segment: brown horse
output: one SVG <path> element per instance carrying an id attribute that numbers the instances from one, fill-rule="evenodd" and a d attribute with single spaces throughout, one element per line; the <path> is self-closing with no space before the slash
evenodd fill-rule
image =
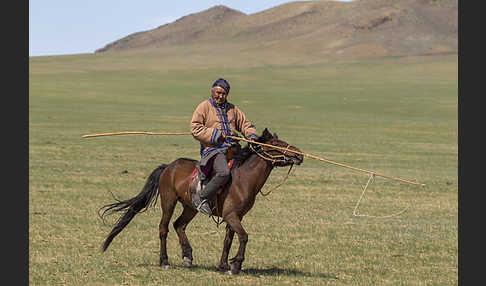
<path id="1" fill-rule="evenodd" d="M 248 236 L 241 223 L 243 216 L 252 208 L 257 194 L 261 190 L 274 167 L 279 167 L 302 164 L 303 156 L 291 152 L 277 150 L 267 146 L 250 143 L 246 147 L 239 150 L 233 155 L 235 168 L 231 170 L 231 180 L 217 196 L 217 203 L 219 207 L 213 211 L 213 215 L 221 217 L 226 224 L 226 235 L 224 241 L 222 254 L 218 269 L 229 274 L 237 274 L 241 269 L 245 256 L 245 252 Z M 103 217 L 107 214 L 123 211 L 124 212 L 104 242 L 102 250 L 106 250 L 115 236 L 122 231 L 137 213 L 147 210 L 151 206 L 156 204 L 158 194 L 160 194 L 162 213 L 162 218 L 159 225 L 160 241 L 160 266 L 170 268 L 167 254 L 166 241 L 169 230 L 169 223 L 178 200 L 183 206 L 183 212 L 173 224 L 182 250 L 182 258 L 185 266 L 192 266 L 192 249 L 185 233 L 185 228 L 197 213 L 192 204 L 192 199 L 189 190 L 191 174 L 196 166 L 197 160 L 180 158 L 171 163 L 162 165 L 155 169 L 148 178 L 144 187 L 138 195 L 130 199 L 103 206 L 100 210 L 105 209 L 101 215 Z M 300 152 L 298 149 L 280 140 L 265 129 L 256 142 L 282 147 L 291 150 Z M 239 240 L 239 248 L 235 257 L 231 259 L 231 268 L 228 264 L 228 257 L 235 231 Z"/>

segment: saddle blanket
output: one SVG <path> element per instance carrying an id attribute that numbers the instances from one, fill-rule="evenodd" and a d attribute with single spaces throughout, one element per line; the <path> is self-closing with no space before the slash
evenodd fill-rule
<path id="1" fill-rule="evenodd" d="M 190 189 L 191 193 L 196 192 L 200 192 L 201 188 L 202 190 L 202 185 L 199 178 L 198 172 L 198 168 L 196 167 L 195 167 L 191 175 L 190 184 Z M 231 159 L 228 163 L 228 167 L 231 169 L 233 165 L 234 159 Z"/>

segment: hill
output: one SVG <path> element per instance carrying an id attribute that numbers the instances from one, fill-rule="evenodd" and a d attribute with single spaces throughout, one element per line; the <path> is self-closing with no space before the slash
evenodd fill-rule
<path id="1" fill-rule="evenodd" d="M 215 6 L 207 10 L 185 16 L 171 23 L 146 31 L 138 32 L 108 44 L 104 47 L 96 50 L 96 53 L 115 52 L 148 53 L 177 48 L 185 48 L 188 54 L 197 53 L 201 55 L 213 53 L 219 49 L 222 56 L 251 56 L 272 62 L 275 52 L 282 58 L 296 62 L 303 58 L 311 58 L 315 60 L 322 58 L 363 58 L 391 56 L 429 55 L 451 53 L 458 53 L 458 0 L 356 0 L 352 2 L 319 1 L 291 2 L 249 15 L 221 5 Z"/>

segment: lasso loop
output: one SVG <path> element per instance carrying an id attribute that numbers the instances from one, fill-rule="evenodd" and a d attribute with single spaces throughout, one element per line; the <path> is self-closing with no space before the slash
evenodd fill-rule
<path id="1" fill-rule="evenodd" d="M 402 210 L 396 213 L 390 215 L 380 216 L 375 216 L 362 214 L 358 214 L 358 207 L 369 185 L 373 182 L 374 182 L 375 176 L 375 174 L 371 174 L 366 184 L 360 197 L 357 202 L 353 211 L 353 216 L 361 217 L 380 218 L 388 218 L 392 217 L 397 216 L 405 212 L 410 206 L 410 205 L 406 207 Z"/>

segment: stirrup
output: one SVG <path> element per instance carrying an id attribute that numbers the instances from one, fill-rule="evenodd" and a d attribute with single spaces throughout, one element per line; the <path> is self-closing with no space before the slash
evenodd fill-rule
<path id="1" fill-rule="evenodd" d="M 210 209 L 209 202 L 207 199 L 205 199 L 200 202 L 200 203 L 196 208 L 196 210 L 204 214 L 208 215 L 212 215 L 212 210 Z M 206 204 L 207 208 L 202 205 Z"/>

